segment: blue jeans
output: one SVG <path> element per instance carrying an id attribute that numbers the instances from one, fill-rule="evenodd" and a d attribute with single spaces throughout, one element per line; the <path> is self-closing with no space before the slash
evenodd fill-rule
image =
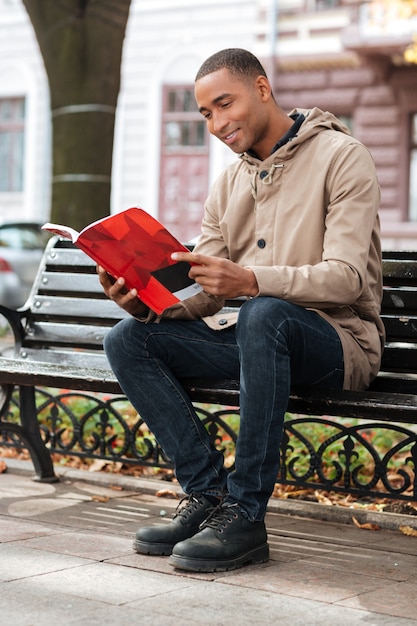
<path id="1" fill-rule="evenodd" d="M 246 301 L 241 307 L 237 326 L 219 331 L 211 330 L 203 321 L 163 320 L 158 324 L 144 324 L 132 318 L 121 321 L 106 335 L 105 348 L 110 363 L 124 392 L 174 464 L 176 476 L 185 493 L 202 493 L 208 495 L 227 495 L 228 500 L 239 503 L 251 521 L 262 520 L 275 483 L 279 467 L 279 446 L 291 385 L 310 385 L 323 388 L 342 388 L 344 371 L 342 347 L 338 334 L 330 324 L 314 312 L 273 297 L 259 297 Z M 222 378 L 240 378 L 240 430 L 236 447 L 235 470 L 228 475 L 223 466 L 223 455 L 213 447 L 205 430 L 180 382 L 185 377 Z"/>

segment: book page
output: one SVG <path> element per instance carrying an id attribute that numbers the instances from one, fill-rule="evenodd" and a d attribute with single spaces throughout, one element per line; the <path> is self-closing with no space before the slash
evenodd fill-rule
<path id="1" fill-rule="evenodd" d="M 41 229 L 54 233 L 72 241 L 75 244 L 80 234 L 73 228 L 48 222 L 41 227 Z"/>

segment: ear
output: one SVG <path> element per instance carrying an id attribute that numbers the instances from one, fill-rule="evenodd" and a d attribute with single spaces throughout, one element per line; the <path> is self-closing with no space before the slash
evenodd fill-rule
<path id="1" fill-rule="evenodd" d="M 268 79 L 265 76 L 261 75 L 256 78 L 255 85 L 257 90 L 262 100 L 262 101 L 266 101 L 271 97 L 272 93 L 271 86 Z"/>

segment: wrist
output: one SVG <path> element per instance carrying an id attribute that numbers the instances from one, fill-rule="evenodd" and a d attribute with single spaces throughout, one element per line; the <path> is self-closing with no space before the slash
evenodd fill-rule
<path id="1" fill-rule="evenodd" d="M 255 275 L 252 269 L 250 268 L 246 268 L 248 272 L 250 275 L 250 279 L 248 289 L 248 293 L 244 294 L 250 297 L 256 297 L 259 293 L 259 288 L 257 280 Z"/>

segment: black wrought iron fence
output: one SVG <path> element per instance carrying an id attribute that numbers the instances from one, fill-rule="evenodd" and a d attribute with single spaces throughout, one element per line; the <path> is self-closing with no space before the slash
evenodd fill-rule
<path id="1" fill-rule="evenodd" d="M 281 464 L 277 482 L 302 488 L 313 488 L 371 497 L 395 498 L 400 500 L 417 501 L 417 427 L 386 421 L 381 422 L 323 416 L 286 415 L 280 452 Z M 97 459 L 126 465 L 172 469 L 171 463 L 147 426 L 125 397 L 53 389 L 37 388 L 36 393 L 37 413 L 43 440 L 51 453 L 93 460 Z M 213 444 L 224 453 L 226 467 L 233 469 L 235 444 L 239 428 L 239 410 L 235 407 L 195 404 L 197 412 L 208 431 Z M 25 447 L 17 433 L 2 431 L 0 422 L 0 446 Z M 3 421 L 19 423 L 19 409 L 17 397 L 13 395 Z"/>

